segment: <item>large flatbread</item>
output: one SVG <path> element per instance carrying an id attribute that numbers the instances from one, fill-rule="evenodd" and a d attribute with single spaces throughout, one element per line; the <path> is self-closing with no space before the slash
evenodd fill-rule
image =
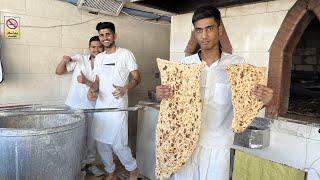
<path id="1" fill-rule="evenodd" d="M 169 99 L 165 99 L 161 100 L 159 117 L 156 132 L 156 175 L 158 179 L 167 179 L 172 174 L 181 168 L 188 160 L 191 156 L 197 144 L 201 125 L 201 109 L 200 86 L 200 77 L 202 68 L 205 66 L 205 63 L 194 65 L 185 65 L 165 60 L 157 59 L 158 67 L 161 74 L 161 84 L 167 85 L 171 87 L 173 91 L 173 97 Z"/>
<path id="2" fill-rule="evenodd" d="M 230 65 L 226 68 L 228 76 L 229 83 L 231 84 L 232 96 L 232 100 L 234 116 L 232 123 L 232 128 L 235 133 L 239 133 L 244 131 L 251 123 L 256 116 L 258 112 L 263 106 L 263 102 L 255 98 L 251 93 L 251 92 L 255 85 L 259 84 L 266 85 L 265 72 L 267 68 L 261 67 L 256 67 L 252 65 L 248 64 L 234 64 Z"/>

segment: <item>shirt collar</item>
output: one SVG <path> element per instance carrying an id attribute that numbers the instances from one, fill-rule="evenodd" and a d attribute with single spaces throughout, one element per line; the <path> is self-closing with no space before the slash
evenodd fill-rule
<path id="1" fill-rule="evenodd" d="M 216 66 L 223 60 L 226 55 L 226 53 L 222 51 L 221 52 L 220 59 L 219 59 L 212 64 L 209 68 L 215 67 Z M 200 48 L 197 52 L 198 57 L 201 63 L 201 60 L 202 62 L 201 56 L 200 52 L 201 54 L 201 50 Z"/>

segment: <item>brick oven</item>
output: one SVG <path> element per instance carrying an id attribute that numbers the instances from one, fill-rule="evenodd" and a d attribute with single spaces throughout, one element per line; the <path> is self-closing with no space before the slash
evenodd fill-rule
<path id="1" fill-rule="evenodd" d="M 270 52 L 269 59 L 268 87 L 273 88 L 275 95 L 271 106 L 266 109 L 266 117 L 275 118 L 279 116 L 302 120 L 315 120 L 319 119 L 320 93 L 319 89 L 320 81 L 320 22 L 320 0 L 311 0 L 307 1 L 303 0 L 298 0 L 288 12 L 282 23 L 269 51 Z"/>

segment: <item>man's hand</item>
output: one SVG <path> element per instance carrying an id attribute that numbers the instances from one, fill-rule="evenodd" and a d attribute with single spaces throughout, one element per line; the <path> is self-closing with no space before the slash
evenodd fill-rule
<path id="1" fill-rule="evenodd" d="M 156 87 L 156 95 L 157 99 L 161 100 L 164 99 L 171 98 L 173 94 L 173 93 L 170 87 L 165 85 L 160 85 Z"/>
<path id="2" fill-rule="evenodd" d="M 87 95 L 88 100 L 91 101 L 96 101 L 98 97 L 98 92 L 97 92 L 91 88 L 90 87 Z"/>
<path id="3" fill-rule="evenodd" d="M 66 64 L 72 61 L 71 57 L 69 56 L 64 55 L 63 58 L 63 60 Z"/>
<path id="4" fill-rule="evenodd" d="M 85 76 L 81 70 L 80 74 L 81 73 L 78 77 L 77 75 L 77 81 L 82 84 L 87 84 L 89 81 Z"/>
<path id="5" fill-rule="evenodd" d="M 64 74 L 67 70 L 67 69 L 66 65 L 73 60 L 70 58 L 72 57 L 64 55 L 62 59 L 57 66 L 56 69 L 55 73 L 58 75 L 60 75 Z"/>
<path id="6" fill-rule="evenodd" d="M 117 99 L 124 96 L 128 91 L 127 87 L 125 85 L 124 87 L 113 85 L 114 88 L 116 88 L 116 90 L 112 92 L 113 96 Z"/>
<path id="7" fill-rule="evenodd" d="M 267 87 L 268 86 L 260 85 L 259 84 L 257 85 L 253 88 L 252 93 L 257 99 L 262 101 L 265 106 L 269 105 L 269 104 L 271 101 L 273 97 L 273 91 L 272 89 Z"/>
<path id="8" fill-rule="evenodd" d="M 88 85 L 89 87 L 96 91 L 99 91 L 99 77 L 97 74 L 96 77 L 95 81 L 91 84 Z"/>

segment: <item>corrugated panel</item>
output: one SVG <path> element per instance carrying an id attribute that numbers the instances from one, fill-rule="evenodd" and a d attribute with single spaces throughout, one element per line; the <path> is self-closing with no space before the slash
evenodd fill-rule
<path id="1" fill-rule="evenodd" d="M 123 6 L 124 2 L 116 0 L 79 0 L 78 5 L 81 8 L 97 12 L 111 15 L 116 16 L 118 16 Z"/>

